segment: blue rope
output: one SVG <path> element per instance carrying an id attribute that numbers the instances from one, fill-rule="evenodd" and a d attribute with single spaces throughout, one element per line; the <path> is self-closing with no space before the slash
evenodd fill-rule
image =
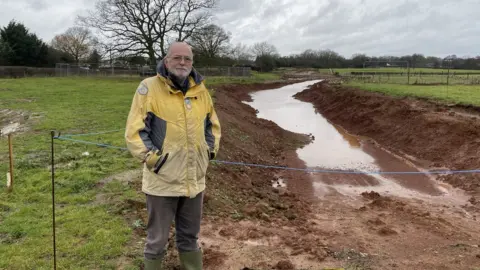
<path id="1" fill-rule="evenodd" d="M 70 141 L 81 143 L 94 145 L 107 148 L 118 149 L 127 151 L 129 149 L 125 148 L 116 146 L 114 146 L 107 144 L 98 143 L 94 142 L 90 142 L 81 140 L 78 140 L 66 137 L 60 136 L 55 136 L 57 137 L 53 137 L 56 139 Z"/>
<path id="2" fill-rule="evenodd" d="M 421 172 L 417 171 L 372 171 L 368 172 L 358 171 L 336 170 L 330 170 L 302 168 L 295 168 L 283 166 L 277 166 L 257 164 L 250 163 L 236 162 L 217 160 L 212 160 L 211 162 L 230 165 L 235 165 L 253 167 L 276 169 L 298 171 L 316 173 L 350 174 L 375 175 L 390 175 L 394 174 L 413 175 L 419 174 L 423 175 L 436 174 L 455 174 L 476 173 L 480 173 L 480 169 L 464 170 L 437 170 Z M 60 136 L 56 136 L 55 139 L 65 140 L 70 141 L 81 143 L 94 145 L 107 148 L 118 149 L 128 151 L 128 148 L 121 147 L 105 144 L 73 139 Z"/>
<path id="3" fill-rule="evenodd" d="M 62 137 L 66 137 L 83 136 L 98 135 L 102 134 L 113 133 L 118 131 L 125 130 L 124 128 L 120 129 L 119 129 L 107 131 L 101 132 L 91 133 L 75 134 L 66 134 L 62 135 Z"/>

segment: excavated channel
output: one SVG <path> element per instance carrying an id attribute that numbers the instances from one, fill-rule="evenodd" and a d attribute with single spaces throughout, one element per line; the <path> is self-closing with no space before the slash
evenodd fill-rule
<path id="1" fill-rule="evenodd" d="M 422 174 L 422 169 L 368 141 L 364 138 L 354 136 L 341 128 L 332 124 L 316 110 L 312 104 L 298 100 L 292 97 L 297 93 L 302 91 L 320 80 L 315 80 L 288 85 L 275 89 L 259 91 L 251 94 L 252 101 L 246 103 L 258 111 L 258 117 L 272 121 L 284 129 L 297 133 L 310 134 L 314 138 L 313 142 L 297 150 L 298 157 L 303 160 L 309 169 L 318 170 L 335 170 L 354 171 L 354 173 L 333 173 L 315 172 L 311 173 L 312 182 L 317 196 L 323 196 L 334 193 L 338 193 L 349 196 L 354 196 L 366 191 L 375 191 L 381 194 L 415 198 L 423 197 L 427 198 L 437 198 L 445 202 L 445 198 L 449 198 L 453 202 L 460 203 L 466 201 L 457 191 L 446 185 L 435 180 L 435 175 Z M 405 173 L 384 174 L 381 172 L 409 172 Z M 287 185 L 295 185 L 294 181 L 290 181 Z M 410 174 L 414 172 L 419 174 Z"/>

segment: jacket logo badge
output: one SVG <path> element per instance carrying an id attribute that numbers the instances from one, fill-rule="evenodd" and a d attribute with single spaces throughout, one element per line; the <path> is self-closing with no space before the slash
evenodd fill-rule
<path id="1" fill-rule="evenodd" d="M 189 110 L 191 110 L 192 107 L 191 100 L 188 98 L 185 99 L 186 108 Z"/>
<path id="2" fill-rule="evenodd" d="M 148 93 L 148 89 L 145 85 L 141 84 L 137 89 L 137 92 L 142 95 L 146 95 Z"/>

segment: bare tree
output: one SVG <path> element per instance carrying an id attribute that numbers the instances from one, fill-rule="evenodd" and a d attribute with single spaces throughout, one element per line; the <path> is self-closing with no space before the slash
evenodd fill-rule
<path id="1" fill-rule="evenodd" d="M 253 60 L 254 56 L 251 52 L 251 48 L 250 48 L 246 45 L 241 43 L 237 43 L 232 49 L 231 47 L 231 56 L 237 63 L 242 62 L 247 62 Z"/>
<path id="2" fill-rule="evenodd" d="M 180 0 L 176 12 L 176 21 L 174 25 L 174 28 L 178 34 L 177 41 L 184 41 L 191 37 L 197 30 L 203 28 L 209 23 L 212 15 L 207 11 L 214 8 L 217 4 L 217 0 Z"/>
<path id="3" fill-rule="evenodd" d="M 70 27 L 64 34 L 56 35 L 53 39 L 51 43 L 52 47 L 67 54 L 73 58 L 77 64 L 78 64 L 81 59 L 88 57 L 93 47 L 95 47 L 97 43 L 96 39 L 88 29 L 80 27 Z"/>
<path id="4" fill-rule="evenodd" d="M 111 44 L 115 44 L 114 49 L 118 51 L 136 55 L 148 55 L 151 64 L 156 64 L 157 57 L 161 58 L 166 55 L 166 49 L 169 43 L 176 40 L 183 41 L 187 39 L 199 29 L 205 26 L 210 21 L 211 15 L 209 11 L 216 7 L 217 0 L 100 0 L 96 5 L 94 11 L 90 11 L 86 17 L 79 16 L 78 19 L 82 25 L 95 28 L 104 34 Z"/>
<path id="5" fill-rule="evenodd" d="M 203 28 L 198 31 L 191 36 L 191 44 L 195 52 L 206 57 L 211 58 L 215 58 L 224 54 L 228 52 L 229 41 L 230 39 L 230 34 L 220 27 L 214 24 L 210 24 Z"/>
<path id="6" fill-rule="evenodd" d="M 260 43 L 255 43 L 252 48 L 252 53 L 253 51 L 254 55 L 258 57 L 263 56 L 270 56 L 277 55 L 278 53 L 276 48 L 274 45 L 270 44 L 267 42 L 262 42 Z"/>

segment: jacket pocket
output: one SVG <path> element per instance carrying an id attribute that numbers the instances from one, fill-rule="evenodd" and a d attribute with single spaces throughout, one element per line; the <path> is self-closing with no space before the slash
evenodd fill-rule
<path id="1" fill-rule="evenodd" d="M 159 174 L 158 173 L 162 167 L 163 167 L 167 160 L 169 156 L 169 153 L 166 153 L 164 157 L 159 159 L 155 165 L 153 169 L 153 171 L 155 174 Z"/>
<path id="2" fill-rule="evenodd" d="M 166 156 L 168 152 L 168 157 L 163 157 L 162 156 L 162 160 L 165 159 L 165 162 L 160 162 L 159 164 L 160 168 L 156 174 L 154 170 L 152 173 L 156 175 L 158 180 L 171 186 L 172 189 L 176 189 L 185 181 L 187 174 L 187 155 L 185 150 L 181 146 L 175 145 L 171 145 L 167 144 L 165 147 L 165 156 Z"/>

